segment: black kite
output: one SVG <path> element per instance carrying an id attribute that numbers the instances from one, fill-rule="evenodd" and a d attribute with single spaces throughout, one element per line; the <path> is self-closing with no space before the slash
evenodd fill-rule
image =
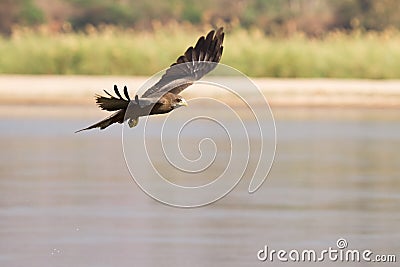
<path id="1" fill-rule="evenodd" d="M 176 62 L 169 67 L 159 81 L 146 91 L 141 97 L 135 96 L 135 99 L 131 100 L 126 85 L 124 88 L 124 95 L 126 99 L 123 98 L 115 84 L 114 89 L 117 98 L 106 91 L 107 97 L 96 95 L 96 102 L 101 109 L 109 111 L 117 111 L 109 117 L 101 121 L 86 128 L 79 130 L 78 132 L 95 128 L 103 129 L 115 123 L 122 123 L 127 120 L 130 127 L 135 127 L 138 123 L 139 117 L 144 116 L 167 113 L 178 107 L 187 105 L 186 101 L 178 94 L 215 68 L 221 57 L 223 50 L 223 45 L 224 34 L 222 26 L 216 32 L 212 30 L 205 36 L 201 36 L 194 47 L 189 47 L 184 54 L 178 58 Z M 128 110 L 129 103 L 131 105 Z"/>

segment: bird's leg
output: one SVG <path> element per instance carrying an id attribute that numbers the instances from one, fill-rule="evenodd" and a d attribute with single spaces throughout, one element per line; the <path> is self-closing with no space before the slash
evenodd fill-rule
<path id="1" fill-rule="evenodd" d="M 140 105 L 139 104 L 139 100 L 138 95 L 135 95 L 135 100 L 136 104 Z"/>
<path id="2" fill-rule="evenodd" d="M 128 120 L 128 124 L 130 128 L 132 128 L 138 125 L 139 121 L 139 118 L 131 118 Z"/>

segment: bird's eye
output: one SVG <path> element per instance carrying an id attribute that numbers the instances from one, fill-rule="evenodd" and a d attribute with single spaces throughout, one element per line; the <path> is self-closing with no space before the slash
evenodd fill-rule
<path id="1" fill-rule="evenodd" d="M 177 99 L 177 102 L 181 102 L 182 100 L 181 99 Z"/>

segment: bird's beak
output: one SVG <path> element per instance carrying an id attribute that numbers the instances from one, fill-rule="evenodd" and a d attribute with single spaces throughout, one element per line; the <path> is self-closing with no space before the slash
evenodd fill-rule
<path id="1" fill-rule="evenodd" d="M 188 104 L 185 99 L 182 99 L 180 103 L 179 102 L 179 106 L 188 106 Z"/>

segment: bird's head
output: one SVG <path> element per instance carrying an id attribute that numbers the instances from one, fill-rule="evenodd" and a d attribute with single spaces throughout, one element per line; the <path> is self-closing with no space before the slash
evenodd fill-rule
<path id="1" fill-rule="evenodd" d="M 172 103 L 172 107 L 175 109 L 182 106 L 188 106 L 188 104 L 184 98 L 180 96 L 178 96 L 174 99 L 173 99 Z"/>

